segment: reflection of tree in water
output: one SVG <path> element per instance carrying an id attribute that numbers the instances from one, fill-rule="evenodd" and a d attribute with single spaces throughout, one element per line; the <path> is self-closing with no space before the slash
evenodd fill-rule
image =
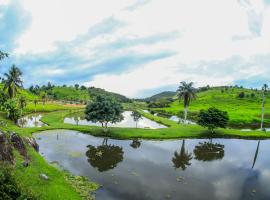
<path id="1" fill-rule="evenodd" d="M 177 150 L 174 154 L 174 158 L 173 156 L 172 161 L 174 163 L 174 167 L 177 168 L 181 168 L 182 170 L 186 170 L 184 169 L 188 168 L 186 167 L 191 165 L 190 161 L 192 158 L 192 153 L 188 153 L 188 152 L 185 148 L 185 140 L 182 141 L 182 145 L 180 151 L 181 152 L 177 152 Z"/>
<path id="2" fill-rule="evenodd" d="M 140 141 L 137 139 L 135 139 L 135 141 L 134 139 L 130 145 L 132 148 L 136 149 L 140 147 L 141 145 L 141 141 Z"/>
<path id="3" fill-rule="evenodd" d="M 27 122 L 28 122 L 26 118 L 22 118 L 18 120 L 19 127 L 20 125 L 23 129 L 27 124 Z"/>
<path id="4" fill-rule="evenodd" d="M 122 147 L 121 147 L 114 145 L 108 145 L 107 143 L 107 139 L 104 139 L 103 144 L 99 146 L 96 147 L 91 145 L 88 146 L 89 150 L 86 153 L 87 158 L 88 156 L 88 161 L 92 167 L 96 168 L 99 170 L 97 171 L 103 172 L 114 168 L 118 165 L 117 164 L 123 161 L 123 155 L 124 153 Z"/>
<path id="5" fill-rule="evenodd" d="M 252 169 L 253 169 L 256 163 L 258 155 L 260 144 L 260 139 L 257 144 L 257 146 L 254 157 L 253 162 Z"/>
<path id="6" fill-rule="evenodd" d="M 211 161 L 221 159 L 224 157 L 224 145 L 219 144 L 217 143 L 213 144 L 211 139 L 210 142 L 200 142 L 199 145 L 195 146 L 194 152 L 196 161 L 197 160 L 204 161 Z"/>

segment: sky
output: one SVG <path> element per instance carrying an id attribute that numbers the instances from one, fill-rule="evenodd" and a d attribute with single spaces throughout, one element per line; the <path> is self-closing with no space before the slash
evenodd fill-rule
<path id="1" fill-rule="evenodd" d="M 264 83 L 270 83 L 270 0 L 116 0 L 48 0 L 44 1 L 30 0 L 0 0 L 0 50 L 10 53 L 10 57 L 0 63 L 0 75 L 7 71 L 12 64 L 16 64 L 23 72 L 24 86 L 28 87 L 32 84 L 45 84 L 49 81 L 58 85 L 72 85 L 77 84 L 98 87 L 123 94 L 129 97 L 145 97 L 166 90 L 176 90 L 181 81 L 194 82 L 196 87 L 208 85 L 214 86 L 239 84 L 248 87 L 260 87 Z"/>

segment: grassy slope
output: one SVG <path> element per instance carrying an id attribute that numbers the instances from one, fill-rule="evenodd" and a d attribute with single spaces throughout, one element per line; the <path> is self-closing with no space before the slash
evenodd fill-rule
<path id="1" fill-rule="evenodd" d="M 50 165 L 41 157 L 39 153 L 35 152 L 32 148 L 29 148 L 29 151 L 32 161 L 29 167 L 26 168 L 22 167 L 22 159 L 17 154 L 16 159 L 17 163 L 14 170 L 15 178 L 19 184 L 24 190 L 29 191 L 29 189 L 37 196 L 41 199 L 48 200 L 65 199 L 76 200 L 81 198 L 78 192 L 66 180 L 68 176 L 65 172 L 61 171 Z M 54 127 L 29 128 L 20 128 L 10 121 L 6 119 L 3 113 L 0 113 L 0 120 L 5 122 L 8 125 L 4 127 L 0 127 L 1 130 L 6 131 L 10 130 L 15 132 L 22 136 L 27 136 L 31 137 L 32 133 L 53 128 Z M 59 105 L 50 106 L 52 105 L 46 105 L 44 111 L 48 111 L 55 110 Z M 50 180 L 48 181 L 41 180 L 38 175 L 44 173 L 49 176 Z M 70 112 L 70 107 L 66 107 L 60 106 L 59 108 L 62 110 L 66 109 L 66 112 Z M 98 186 L 93 183 L 89 185 L 91 186 L 93 192 Z"/>
<path id="2" fill-rule="evenodd" d="M 90 97 L 87 90 L 83 90 L 79 89 L 77 90 L 73 87 L 63 87 L 57 86 L 52 89 L 52 93 L 55 98 L 59 100 L 72 100 L 77 101 L 81 100 L 86 101 L 90 99 Z"/>
<path id="3" fill-rule="evenodd" d="M 36 97 L 36 96 L 28 91 L 23 89 L 19 89 L 18 97 L 19 96 L 24 96 L 26 99 L 31 101 L 35 99 Z M 4 89 L 3 88 L 3 84 L 0 84 L 0 90 Z"/>
<path id="4" fill-rule="evenodd" d="M 197 93 L 197 99 L 192 101 L 189 108 L 190 113 L 198 113 L 202 109 L 206 109 L 212 106 L 216 107 L 220 109 L 228 112 L 230 119 L 230 123 L 235 125 L 248 124 L 252 124 L 252 123 L 256 124 L 260 123 L 261 111 L 261 93 L 257 92 L 247 89 L 239 89 L 233 88 L 235 89 L 229 89 L 229 91 L 221 92 L 221 89 L 213 89 L 203 92 Z M 157 110 L 163 110 L 167 112 L 172 114 L 177 115 L 178 113 L 183 111 L 183 102 L 176 101 L 171 104 L 171 107 L 156 109 Z M 266 117 L 265 122 L 270 125 L 270 96 L 268 93 L 266 100 Z M 256 96 L 254 98 L 250 97 L 245 97 L 244 99 L 240 99 L 236 96 L 242 91 L 248 94 L 255 93 Z"/>
<path id="5" fill-rule="evenodd" d="M 260 131 L 256 131 L 244 132 L 239 130 L 231 129 L 218 129 L 214 135 L 210 135 L 207 130 L 199 126 L 195 125 L 184 125 L 178 124 L 172 121 L 165 118 L 154 116 L 153 115 L 141 112 L 144 116 L 170 127 L 166 129 L 147 129 L 125 128 L 110 128 L 109 136 L 114 138 L 123 139 L 141 138 L 150 139 L 162 139 L 185 138 L 204 138 L 208 137 L 233 138 L 243 138 L 247 139 L 254 138 L 252 139 L 265 138 L 270 138 L 270 134 Z M 90 134 L 96 136 L 105 136 L 101 128 L 93 126 L 79 126 L 68 124 L 64 124 L 63 121 L 64 117 L 72 113 L 69 111 L 59 111 L 45 114 L 41 120 L 50 125 L 49 129 L 66 129 L 75 130 Z"/>

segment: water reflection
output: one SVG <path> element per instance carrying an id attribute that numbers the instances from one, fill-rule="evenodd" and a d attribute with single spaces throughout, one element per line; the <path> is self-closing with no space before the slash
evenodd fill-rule
<path id="1" fill-rule="evenodd" d="M 213 145 L 212 140 L 209 141 L 211 142 L 200 142 L 199 145 L 195 146 L 194 152 L 195 158 L 196 160 L 203 161 L 208 161 L 219 160 L 223 158 L 224 156 L 224 145 L 216 143 L 214 144 Z"/>
<path id="2" fill-rule="evenodd" d="M 192 160 L 192 153 L 189 153 L 185 148 L 185 139 L 184 141 L 183 139 L 181 148 L 179 152 L 176 151 L 174 154 L 174 157 L 172 159 L 173 165 L 174 163 L 174 168 L 181 168 L 182 170 L 186 170 L 184 169 L 188 168 L 186 167 L 191 165 L 190 161 Z"/>
<path id="3" fill-rule="evenodd" d="M 135 121 L 131 111 L 126 111 L 124 112 L 123 113 L 124 119 L 120 122 L 113 124 L 109 123 L 108 126 L 111 127 L 121 127 L 140 128 L 158 129 L 161 128 L 167 128 L 167 127 L 154 121 L 144 117 L 139 118 L 141 119 L 136 120 Z M 101 126 L 101 124 L 100 123 L 96 123 L 89 121 L 86 120 L 83 114 L 84 113 L 75 113 L 67 117 L 65 117 L 64 122 L 65 123 L 77 125 L 82 125 L 97 126 Z"/>
<path id="4" fill-rule="evenodd" d="M 121 147 L 114 145 L 108 145 L 108 139 L 106 138 L 104 138 L 102 145 L 96 147 L 92 145 L 89 145 L 87 146 L 89 150 L 86 153 L 87 158 L 88 156 L 88 161 L 92 167 L 96 168 L 100 172 L 108 171 L 109 170 L 114 169 L 117 165 L 119 163 L 123 161 L 123 155 L 124 153 L 122 147 Z"/>
<path id="5" fill-rule="evenodd" d="M 23 117 L 19 119 L 17 123 L 18 125 L 19 126 L 23 128 L 30 127 L 39 127 L 46 126 L 46 124 L 45 124 L 41 121 L 42 115 L 40 114 L 36 114 L 32 115 L 28 115 Z"/>
<path id="6" fill-rule="evenodd" d="M 260 144 L 260 139 L 257 144 L 257 149 L 256 147 L 255 155 L 253 160 L 252 169 L 254 168 L 258 155 Z"/>
<path id="7" fill-rule="evenodd" d="M 58 162 L 60 166 L 76 175 L 82 175 L 87 177 L 103 186 L 97 193 L 96 200 L 163 200 L 167 199 L 174 200 L 184 199 L 191 200 L 207 200 L 211 199 L 226 200 L 246 200 L 250 199 L 259 200 L 270 199 L 270 192 L 269 188 L 270 182 L 270 159 L 269 155 L 270 149 L 270 140 L 264 140 L 259 142 L 254 140 L 220 139 L 207 140 L 205 139 L 195 139 L 160 141 L 146 140 L 118 140 L 94 137 L 90 135 L 80 133 L 75 131 L 59 130 L 48 131 L 35 135 L 40 146 L 40 152 L 48 162 Z M 209 161 L 215 160 L 215 162 L 201 162 L 200 160 Z M 56 139 L 59 134 L 59 140 Z"/>
<path id="8" fill-rule="evenodd" d="M 141 145 L 141 141 L 137 140 L 139 139 L 135 139 L 131 142 L 130 146 L 135 149 L 138 149 Z"/>

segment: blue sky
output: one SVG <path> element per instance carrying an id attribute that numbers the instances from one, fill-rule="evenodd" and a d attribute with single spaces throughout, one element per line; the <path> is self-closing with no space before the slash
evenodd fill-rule
<path id="1" fill-rule="evenodd" d="M 25 86 L 33 84 L 44 84 L 49 81 L 55 84 L 73 84 L 77 83 L 92 86 L 99 87 L 131 97 L 139 97 L 148 96 L 163 90 L 175 90 L 180 81 L 193 81 L 197 86 L 212 85 L 226 85 L 237 84 L 249 87 L 259 87 L 264 83 L 270 83 L 270 0 L 206 0 L 202 1 L 194 0 L 116 0 L 112 1 L 102 0 L 48 0 L 44 1 L 28 0 L 0 0 L 0 49 L 9 53 L 10 57 L 1 63 L 0 74 L 6 71 L 14 63 L 23 70 Z"/>

